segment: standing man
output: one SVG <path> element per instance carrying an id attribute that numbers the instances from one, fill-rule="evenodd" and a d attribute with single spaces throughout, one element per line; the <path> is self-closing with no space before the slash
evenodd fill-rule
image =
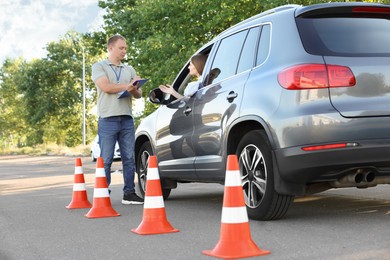
<path id="1" fill-rule="evenodd" d="M 132 115 L 132 97 L 137 98 L 141 98 L 143 92 L 137 86 L 136 80 L 140 79 L 132 66 L 126 65 L 121 62 L 125 57 L 127 49 L 126 39 L 120 35 L 114 35 L 107 41 L 108 59 L 95 63 L 92 67 L 92 78 L 97 88 L 98 98 L 97 104 L 98 110 L 98 132 L 101 151 L 101 156 L 104 161 L 104 167 L 108 185 L 110 185 L 111 179 L 111 167 L 113 160 L 114 151 L 116 142 L 118 141 L 121 155 L 124 183 L 122 204 L 143 204 L 143 199 L 137 196 L 135 192 L 134 175 L 135 171 L 134 154 L 134 146 L 135 138 L 134 123 Z M 128 92 L 126 97 L 122 98 L 118 98 L 122 92 Z"/>

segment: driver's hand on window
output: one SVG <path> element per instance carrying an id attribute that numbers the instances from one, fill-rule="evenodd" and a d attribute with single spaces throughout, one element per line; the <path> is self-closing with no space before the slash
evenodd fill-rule
<path id="1" fill-rule="evenodd" d="M 174 89 L 169 85 L 160 85 L 159 87 L 161 91 L 168 94 L 172 94 L 174 93 Z"/>

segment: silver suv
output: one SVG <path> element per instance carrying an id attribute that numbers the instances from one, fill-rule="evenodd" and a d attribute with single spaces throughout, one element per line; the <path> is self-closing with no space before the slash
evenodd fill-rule
<path id="1" fill-rule="evenodd" d="M 319 192 L 332 188 L 353 187 L 364 188 L 390 183 L 390 6 L 386 5 L 363 3 L 329 3 L 309 6 L 287 5 L 258 14 L 228 29 L 196 52 L 209 55 L 202 77 L 203 86 L 192 96 L 176 100 L 157 89 L 150 92 L 150 100 L 161 105 L 158 109 L 143 120 L 136 132 L 136 164 L 140 187 L 144 192 L 149 155 L 156 155 L 159 163 L 159 171 L 165 199 L 177 183 L 198 182 L 224 183 L 227 155 L 234 154 L 238 156 L 248 214 L 251 219 L 268 220 L 284 217 L 295 196 Z M 188 60 L 172 84 L 175 89 L 182 91 L 189 81 Z"/>

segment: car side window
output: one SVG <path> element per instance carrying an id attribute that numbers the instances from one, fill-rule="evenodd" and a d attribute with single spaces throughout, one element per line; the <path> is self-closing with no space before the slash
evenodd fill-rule
<path id="1" fill-rule="evenodd" d="M 270 32 L 271 30 L 270 25 L 264 25 L 262 28 L 261 33 L 258 50 L 256 64 L 256 66 L 261 65 L 267 58 L 269 52 L 270 40 Z"/>
<path id="2" fill-rule="evenodd" d="M 214 83 L 225 79 L 236 74 L 237 66 L 240 56 L 242 49 L 242 47 L 248 33 L 248 30 L 245 30 L 230 36 L 222 40 L 219 46 L 212 65 L 211 70 L 219 69 L 219 74 L 216 81 L 212 83 Z"/>
<path id="3" fill-rule="evenodd" d="M 259 27 L 255 27 L 255 28 L 250 29 L 245 41 L 244 47 L 243 47 L 240 59 L 237 70 L 237 74 L 239 73 L 253 68 L 254 64 L 255 54 L 257 43 L 259 31 Z"/>

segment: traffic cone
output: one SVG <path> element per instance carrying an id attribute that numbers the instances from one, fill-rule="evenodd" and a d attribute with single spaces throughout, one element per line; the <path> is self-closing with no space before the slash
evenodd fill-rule
<path id="1" fill-rule="evenodd" d="M 207 250 L 203 251 L 203 254 L 219 258 L 230 259 L 258 256 L 269 254 L 270 252 L 259 249 L 253 241 L 251 237 L 248 219 L 241 182 L 241 178 L 238 163 L 237 155 L 229 155 L 228 157 L 224 191 L 223 205 L 221 223 L 220 239 L 216 246 L 211 250 Z"/>
<path id="2" fill-rule="evenodd" d="M 84 176 L 82 166 L 81 158 L 76 158 L 75 168 L 74 175 L 74 181 L 73 188 L 72 199 L 70 203 L 66 208 L 70 209 L 85 208 L 91 208 L 92 204 L 88 201 L 86 189 Z"/>
<path id="3" fill-rule="evenodd" d="M 138 227 L 138 228 L 130 230 L 133 232 L 142 235 L 157 234 L 170 233 L 179 231 L 171 226 L 166 217 L 166 213 L 165 211 L 161 185 L 157 165 L 157 161 L 156 156 L 150 156 L 147 174 L 147 178 L 145 195 L 143 217 L 142 221 Z"/>
<path id="4" fill-rule="evenodd" d="M 93 206 L 85 216 L 88 218 L 92 218 L 115 217 L 121 215 L 112 208 L 109 194 L 107 181 L 104 169 L 104 162 L 102 157 L 98 157 L 97 159 L 95 176 L 95 180 Z"/>

